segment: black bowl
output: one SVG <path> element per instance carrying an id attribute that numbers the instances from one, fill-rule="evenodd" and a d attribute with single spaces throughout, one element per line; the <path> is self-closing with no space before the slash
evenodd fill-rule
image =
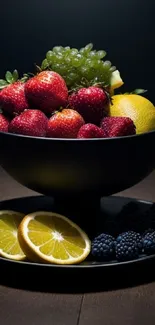
<path id="1" fill-rule="evenodd" d="M 0 164 L 10 175 L 20 183 L 29 188 L 43 194 L 58 197 L 62 197 L 67 195 L 72 196 L 86 194 L 98 196 L 105 196 L 113 194 L 126 189 L 136 184 L 146 177 L 155 168 L 155 131 L 146 134 L 106 139 L 91 139 L 85 140 L 81 139 L 55 139 L 31 137 L 0 132 Z"/>
<path id="2" fill-rule="evenodd" d="M 155 166 L 155 131 L 145 134 L 107 139 L 90 139 L 86 140 L 80 139 L 55 139 L 31 137 L 0 132 L 0 164 L 14 179 L 25 186 L 42 194 L 49 196 L 54 197 L 55 201 L 54 206 L 51 200 L 51 208 L 58 212 L 66 215 L 78 223 L 92 237 L 96 231 L 95 226 L 98 223 L 96 219 L 99 214 L 99 202 L 101 197 L 108 196 L 128 188 L 139 182 L 152 172 Z"/>

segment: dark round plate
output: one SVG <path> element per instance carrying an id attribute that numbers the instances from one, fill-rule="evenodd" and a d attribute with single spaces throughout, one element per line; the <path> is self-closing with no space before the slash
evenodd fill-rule
<path id="1" fill-rule="evenodd" d="M 117 262 L 116 260 L 108 262 L 95 262 L 88 259 L 88 260 L 78 265 L 63 265 L 43 264 L 28 262 L 15 261 L 3 258 L 0 258 L 1 283 L 9 285 L 35 288 L 40 290 L 43 288 L 47 290 L 61 291 L 88 290 L 100 289 L 127 285 L 133 285 L 135 282 L 151 280 L 155 273 L 155 254 L 148 256 L 142 255 L 137 259 L 124 262 Z M 101 213 L 100 217 L 97 221 L 98 225 L 98 233 L 101 232 L 104 227 L 113 227 L 113 223 L 126 205 L 132 202 L 134 202 L 139 211 L 144 214 L 153 206 L 153 202 L 134 199 L 114 196 L 101 199 Z M 19 198 L 0 202 L 0 209 L 10 209 L 26 213 L 39 210 L 53 210 L 53 198 L 42 196 L 31 197 Z"/>

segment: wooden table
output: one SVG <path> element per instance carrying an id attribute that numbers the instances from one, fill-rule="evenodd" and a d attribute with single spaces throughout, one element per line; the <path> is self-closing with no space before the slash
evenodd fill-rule
<path id="1" fill-rule="evenodd" d="M 58 294 L 29 291 L 11 288 L 4 286 L 0 286 L 0 325 L 77 325 L 118 325 L 155 325 L 155 282 L 121 290 L 80 294 Z M 0 200 L 11 198 L 32 195 L 38 194 L 25 188 L 10 178 L 5 172 L 0 169 Z M 153 173 L 141 183 L 130 189 L 118 194 L 120 195 L 150 200 L 155 201 L 155 173 Z"/>

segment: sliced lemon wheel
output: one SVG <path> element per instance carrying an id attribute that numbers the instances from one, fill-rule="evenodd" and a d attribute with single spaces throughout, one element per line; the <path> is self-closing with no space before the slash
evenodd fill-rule
<path id="1" fill-rule="evenodd" d="M 57 264 L 74 264 L 79 263 L 86 259 L 90 252 L 91 246 L 90 240 L 85 232 L 77 225 L 65 216 L 52 212 L 39 211 L 25 216 L 20 225 L 18 231 L 18 239 L 23 251 L 28 258 L 32 261 L 37 262 L 41 262 Z"/>
<path id="2" fill-rule="evenodd" d="M 0 256 L 11 259 L 18 260 L 24 260 L 26 256 L 25 255 L 22 250 L 19 244 L 17 234 L 19 225 L 25 215 L 21 213 L 15 211 L 9 210 L 1 210 L 0 213 Z"/>

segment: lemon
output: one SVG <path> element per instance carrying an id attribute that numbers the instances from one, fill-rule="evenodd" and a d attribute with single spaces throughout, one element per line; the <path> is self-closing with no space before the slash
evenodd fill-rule
<path id="1" fill-rule="evenodd" d="M 26 215 L 20 225 L 18 231 L 18 239 L 21 246 L 25 254 L 31 261 L 38 262 L 42 262 L 58 264 L 74 264 L 82 262 L 86 258 L 90 252 L 91 244 L 89 239 L 86 233 L 78 226 L 65 216 L 52 212 L 39 211 Z"/>
<path id="2" fill-rule="evenodd" d="M 19 244 L 17 236 L 18 227 L 20 223 L 24 216 L 24 214 L 15 211 L 9 210 L 1 210 L 0 213 L 0 256 L 11 259 L 18 260 L 24 260 L 26 256 L 25 255 L 22 250 Z"/>
<path id="3" fill-rule="evenodd" d="M 120 74 L 119 70 L 114 70 L 116 71 L 112 72 L 110 83 L 110 87 L 111 91 L 120 87 L 124 84 L 124 83 L 120 75 Z"/>
<path id="4" fill-rule="evenodd" d="M 136 127 L 136 133 L 138 134 L 147 132 L 155 130 L 155 108 L 152 102 L 151 102 L 146 98 L 140 95 L 134 94 L 121 94 L 117 95 L 112 96 L 112 103 L 110 106 L 110 110 L 109 115 L 112 116 L 117 116 L 130 117 L 133 121 Z"/>

